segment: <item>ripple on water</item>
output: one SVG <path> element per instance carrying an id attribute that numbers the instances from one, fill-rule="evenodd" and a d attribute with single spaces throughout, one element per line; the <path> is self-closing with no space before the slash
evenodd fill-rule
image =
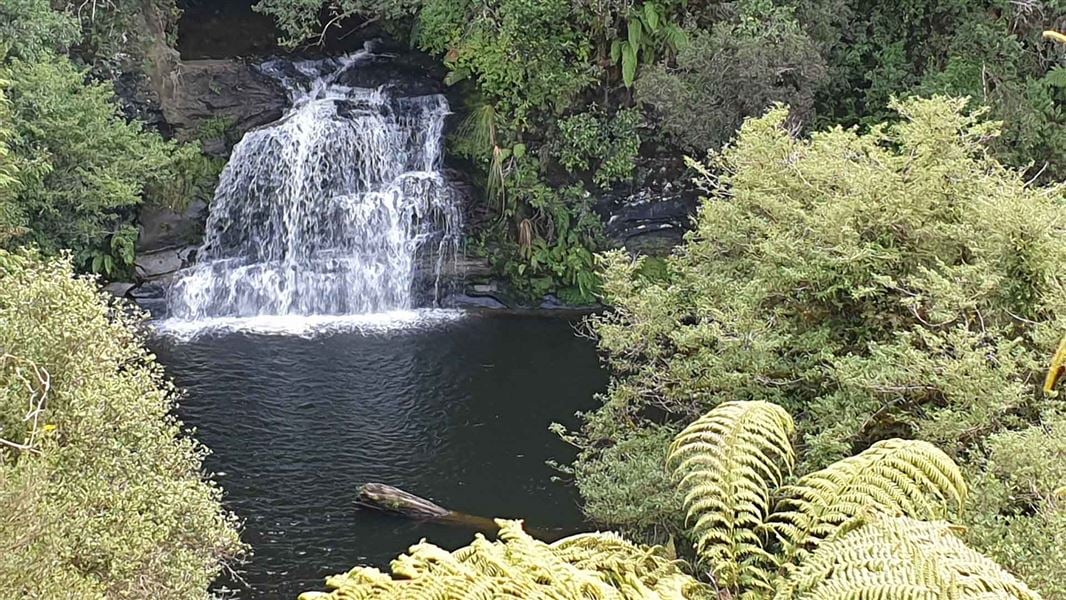
<path id="1" fill-rule="evenodd" d="M 225 491 L 225 502 L 245 523 L 243 538 L 254 550 L 249 562 L 237 568 L 244 583 L 220 580 L 219 587 L 237 588 L 240 600 L 294 598 L 302 591 L 321 588 L 324 578 L 361 563 L 386 568 L 391 559 L 424 536 L 448 548 L 468 543 L 473 532 L 357 510 L 353 502 L 360 484 L 371 481 L 393 484 L 457 510 L 488 516 L 523 517 L 533 526 L 567 532 L 584 529 L 576 491 L 552 478 L 558 475 L 545 461 L 570 462 L 575 451 L 547 429 L 553 421 L 576 427 L 574 412 L 594 407 L 593 394 L 606 385 L 591 341 L 576 336 L 568 319 L 423 310 L 393 319 L 325 320 L 254 328 L 255 320 L 229 321 L 226 328 L 186 327 L 189 342 L 172 335 L 153 336 L 151 346 L 176 383 L 186 391 L 176 413 L 212 451 L 205 464 Z"/>

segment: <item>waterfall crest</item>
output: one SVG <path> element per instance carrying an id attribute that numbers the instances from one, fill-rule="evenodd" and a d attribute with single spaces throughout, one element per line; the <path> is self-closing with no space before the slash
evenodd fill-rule
<path id="1" fill-rule="evenodd" d="M 442 265 L 456 256 L 461 233 L 461 215 L 458 199 L 440 172 L 444 121 L 450 109 L 444 96 L 394 97 L 387 88 L 368 89 L 343 86 L 336 80 L 346 69 L 358 69 L 366 51 L 345 58 L 303 62 L 271 61 L 261 69 L 283 83 L 289 91 L 294 107 L 278 122 L 248 133 L 235 148 L 216 190 L 197 264 L 182 274 L 171 289 L 168 301 L 171 318 L 191 321 L 225 317 L 359 315 L 410 309 L 415 302 L 413 287 L 420 262 L 430 262 L 436 295 Z"/>

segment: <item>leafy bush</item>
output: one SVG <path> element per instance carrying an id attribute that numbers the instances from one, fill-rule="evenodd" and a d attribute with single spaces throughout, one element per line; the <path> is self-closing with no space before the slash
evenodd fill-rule
<path id="1" fill-rule="evenodd" d="M 32 61 L 51 54 L 57 50 L 65 50 L 79 38 L 78 21 L 64 13 L 52 10 L 47 0 L 5 0 L 0 9 L 0 57 L 6 55 Z"/>
<path id="2" fill-rule="evenodd" d="M 821 466 L 886 437 L 917 437 L 937 444 L 972 469 L 981 469 L 983 447 L 990 434 L 1023 429 L 1056 402 L 1038 398 L 1041 366 L 1066 322 L 1063 264 L 1066 243 L 1055 224 L 1064 198 L 1063 186 L 1035 187 L 988 156 L 984 146 L 998 127 L 964 111 L 964 101 L 938 98 L 896 103 L 903 121 L 864 133 L 836 128 L 804 140 L 791 137 L 784 108 L 746 123 L 737 142 L 714 160 L 721 177 L 704 176 L 711 197 L 703 204 L 696 229 L 668 261 L 666 279 L 639 276 L 637 264 L 618 252 L 604 256 L 604 298 L 615 310 L 590 321 L 614 378 L 601 408 L 587 415 L 581 432 L 572 438 L 583 450 L 573 468 L 591 516 L 601 522 L 637 527 L 651 521 L 677 529 L 669 514 L 619 515 L 611 498 L 662 495 L 662 476 L 639 459 L 607 450 L 673 428 L 721 402 L 765 399 L 799 412 L 807 463 Z"/>
<path id="3" fill-rule="evenodd" d="M 9 81 L 12 135 L 9 146 L 24 166 L 18 171 L 17 214 L 11 218 L 27 232 L 18 242 L 32 242 L 48 253 L 71 248 L 77 265 L 110 275 L 121 275 L 132 264 L 137 231 L 134 225 L 135 209 L 143 201 L 166 205 L 180 205 L 193 195 L 205 164 L 197 146 L 163 141 L 158 134 L 145 131 L 139 123 L 126 121 L 112 102 L 113 91 L 110 85 L 87 81 L 87 74 L 65 57 L 47 55 L 31 62 L 13 58 L 0 68 L 0 79 Z"/>
<path id="4" fill-rule="evenodd" d="M 671 58 L 680 49 L 687 45 L 688 37 L 684 29 L 677 23 L 669 22 L 669 7 L 648 1 L 639 6 L 633 5 L 620 14 L 624 15 L 625 26 L 620 32 L 623 36 L 612 40 L 610 47 L 611 62 L 620 65 L 624 85 L 628 88 L 633 86 L 639 64 L 655 64 L 658 58 L 663 55 Z"/>
<path id="5" fill-rule="evenodd" d="M 631 177 L 641 142 L 638 129 L 643 125 L 643 118 L 640 112 L 632 109 L 622 109 L 610 118 L 595 109 L 562 119 L 558 125 L 561 135 L 557 154 L 559 161 L 570 173 L 592 170 L 594 182 L 604 188 Z"/>
<path id="6" fill-rule="evenodd" d="M 5 244 L 24 233 L 23 222 L 21 211 L 17 201 L 18 183 L 17 177 L 20 166 L 20 160 L 11 151 L 8 145 L 14 132 L 7 128 L 11 118 L 10 107 L 2 88 L 0 88 L 0 245 Z"/>
<path id="7" fill-rule="evenodd" d="M 736 19 L 720 22 L 708 31 L 698 30 L 678 53 L 675 68 L 664 62 L 643 71 L 637 82 L 636 95 L 641 102 L 655 107 L 661 116 L 661 128 L 682 147 L 699 152 L 718 147 L 730 139 L 745 117 L 759 115 L 775 102 L 788 103 L 792 108 L 792 117 L 795 123 L 807 122 L 813 117 L 814 95 L 825 76 L 825 65 L 814 44 L 800 28 L 789 10 L 749 0 L 741 5 L 744 9 Z"/>
<path id="8" fill-rule="evenodd" d="M 541 180 L 537 161 L 523 152 L 518 155 L 508 154 L 499 166 L 500 188 L 497 192 L 503 219 L 495 227 L 514 228 L 513 232 L 488 231 L 483 242 L 496 269 L 511 278 L 517 290 L 528 299 L 536 301 L 553 290 L 565 301 L 577 304 L 593 303 L 599 290 L 599 279 L 596 273 L 594 255 L 590 249 L 599 246 L 603 225 L 591 208 L 590 195 L 581 185 L 575 185 L 559 190 L 553 189 Z"/>
<path id="9" fill-rule="evenodd" d="M 1050 178 L 1061 178 L 1066 168 L 1066 141 L 1053 133 L 1063 128 L 1065 116 L 1061 109 L 1064 91 L 1061 80 L 1051 74 L 1065 66 L 1063 53 L 1041 40 L 1041 29 L 1066 18 L 1066 7 L 1057 2 L 1004 2 L 1000 0 L 920 0 L 904 2 L 866 2 L 859 0 L 800 0 L 800 19 L 819 45 L 829 67 L 829 78 L 818 96 L 817 105 L 822 124 L 875 124 L 893 117 L 889 104 L 893 97 L 920 94 L 970 95 L 992 108 L 991 116 L 1004 121 L 1003 135 L 994 147 L 1004 160 L 1018 167 L 1034 162 Z"/>
<path id="10" fill-rule="evenodd" d="M 1007 568 L 1041 590 L 1047 598 L 1066 598 L 1066 584 L 1061 575 L 1061 565 L 1066 564 L 1066 497 L 1061 496 L 1066 483 L 1066 418 L 1059 414 L 1049 413 L 1033 426 L 1017 431 L 1005 431 L 992 435 L 987 442 L 988 456 L 982 463 L 977 493 L 966 516 L 968 540 L 983 551 L 992 554 Z"/>
<path id="11" fill-rule="evenodd" d="M 163 599 L 208 598 L 207 587 L 220 572 L 222 562 L 241 550 L 233 516 L 221 509 L 219 488 L 201 477 L 202 459 L 207 450 L 183 434 L 181 424 L 170 415 L 177 395 L 135 331 L 137 319 L 101 295 L 94 281 L 74 276 L 68 259 L 42 259 L 33 254 L 0 252 L 0 431 L 0 554 L 0 595 L 6 598 Z"/>
<path id="12" fill-rule="evenodd" d="M 448 81 L 454 83 L 469 77 L 476 81 L 479 91 L 493 103 L 507 128 L 517 131 L 528 130 L 538 111 L 564 111 L 577 94 L 592 83 L 595 70 L 590 61 L 591 44 L 570 17 L 570 0 L 425 0 L 416 28 L 418 45 L 429 52 L 444 55 L 445 64 L 451 71 Z"/>

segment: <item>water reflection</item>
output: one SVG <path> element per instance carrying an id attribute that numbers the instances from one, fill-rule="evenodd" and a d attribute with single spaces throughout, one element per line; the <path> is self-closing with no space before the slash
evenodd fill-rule
<path id="1" fill-rule="evenodd" d="M 489 516 L 522 516 L 534 525 L 580 530 L 581 516 L 573 489 L 550 480 L 554 474 L 545 459 L 569 460 L 573 451 L 546 430 L 553 420 L 573 425 L 575 411 L 588 409 L 605 382 L 591 343 L 575 336 L 569 320 L 498 315 L 439 322 L 427 329 L 336 333 L 313 337 L 269 336 L 236 332 L 207 335 L 185 342 L 160 336 L 154 348 L 178 384 L 189 391 L 178 413 L 214 452 L 206 465 L 220 475 L 229 506 L 247 521 L 245 538 L 256 554 L 241 574 L 251 587 L 240 592 L 242 598 L 294 597 L 300 591 L 320 588 L 322 578 L 361 562 L 384 566 L 390 558 L 425 536 L 445 546 L 468 543 L 472 532 L 413 522 L 355 509 L 352 502 L 359 485 L 370 480 L 388 483 L 431 498 L 448 508 Z"/>

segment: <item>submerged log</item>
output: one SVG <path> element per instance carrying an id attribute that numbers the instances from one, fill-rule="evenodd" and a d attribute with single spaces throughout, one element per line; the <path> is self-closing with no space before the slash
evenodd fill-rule
<path id="1" fill-rule="evenodd" d="M 389 485 L 377 483 L 367 483 L 360 487 L 357 497 L 356 503 L 361 506 L 420 520 L 444 520 L 455 513 L 430 501 Z"/>
<path id="2" fill-rule="evenodd" d="M 439 523 L 464 527 L 488 534 L 495 534 L 500 528 L 494 519 L 457 512 L 440 506 L 433 502 L 392 486 L 379 483 L 366 483 L 359 488 L 356 500 L 356 504 L 362 507 L 417 520 L 427 520 Z M 542 539 L 557 539 L 562 536 L 555 532 L 527 527 L 526 531 Z"/>

